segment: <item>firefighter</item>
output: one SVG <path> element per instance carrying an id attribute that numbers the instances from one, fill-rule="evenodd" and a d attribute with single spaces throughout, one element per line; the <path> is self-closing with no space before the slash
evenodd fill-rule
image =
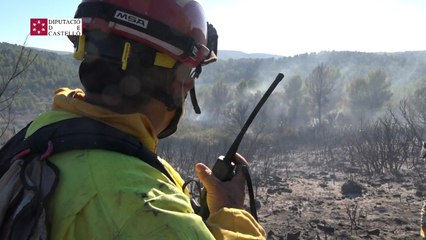
<path id="1" fill-rule="evenodd" d="M 135 137 L 154 154 L 159 139 L 169 136 L 175 132 L 183 111 L 184 101 L 189 92 L 195 109 L 199 111 L 195 95 L 194 82 L 204 66 L 216 60 L 217 36 L 214 27 L 206 21 L 200 4 L 192 0 L 83 0 L 78 7 L 75 17 L 83 19 L 83 36 L 69 37 L 76 49 L 74 56 L 81 61 L 79 74 L 84 90 L 63 88 L 57 90 L 54 97 L 52 110 L 42 114 L 34 120 L 28 130 L 29 135 L 42 127 L 61 120 L 81 116 L 97 120 Z M 175 169 L 163 159 L 158 159 L 167 174 L 137 158 L 122 153 L 96 149 L 70 151 L 54 155 L 49 159 L 59 170 L 58 186 L 48 202 L 46 215 L 50 239 L 259 239 L 266 237 L 264 230 L 247 211 L 243 210 L 245 178 L 240 170 L 231 181 L 220 182 L 205 164 L 198 163 L 194 169 L 208 193 L 207 200 L 211 216 L 204 222 L 192 209 L 188 192 L 182 190 L 183 180 Z M 237 154 L 234 160 L 238 166 L 248 164 L 244 158 Z"/>

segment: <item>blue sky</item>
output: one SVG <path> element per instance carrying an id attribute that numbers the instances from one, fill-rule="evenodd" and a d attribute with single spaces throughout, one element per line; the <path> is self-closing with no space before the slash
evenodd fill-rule
<path id="1" fill-rule="evenodd" d="M 340 51 L 344 50 L 370 52 L 388 52 L 418 50 L 426 50 L 426 0 L 261 0 L 199 0 L 205 9 L 208 20 L 216 27 L 219 33 L 219 50 L 236 50 L 248 53 L 267 53 L 288 56 L 309 52 L 329 51 L 333 50 Z M 22 44 L 29 32 L 29 18 L 72 18 L 80 0 L 42 0 L 38 1 L 30 0 L 18 1 L 0 0 L 0 42 Z M 72 46 L 66 37 L 50 37 L 30 36 L 27 42 L 27 46 L 66 51 L 72 51 Z"/>
<path id="2" fill-rule="evenodd" d="M 29 24 L 30 18 L 73 18 L 76 8 L 81 1 L 79 0 L 41 0 L 37 1 L 33 0 L 16 1 L 12 0 L 0 0 L 0 29 L 1 33 L 0 38 L 0 42 L 5 42 L 17 44 L 23 44 L 27 35 L 29 34 L 30 25 Z M 27 41 L 27 46 L 37 47 L 56 50 L 72 51 L 73 47 L 66 37 L 50 37 L 30 36 Z"/>

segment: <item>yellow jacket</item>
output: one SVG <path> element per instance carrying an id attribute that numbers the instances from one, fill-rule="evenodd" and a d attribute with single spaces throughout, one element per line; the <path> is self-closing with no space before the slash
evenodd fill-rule
<path id="1" fill-rule="evenodd" d="M 139 159 L 120 153 L 101 150 L 75 150 L 57 154 L 50 158 L 51 162 L 59 168 L 59 180 L 58 185 L 47 206 L 47 219 L 50 230 L 50 239 L 98 239 L 102 240 L 115 239 L 265 239 L 265 233 L 263 229 L 252 217 L 248 212 L 239 209 L 225 208 L 211 215 L 205 223 L 192 210 L 189 199 L 188 194 L 181 190 L 183 181 L 179 174 L 165 161 L 161 160 L 163 164 L 178 186 L 173 183 L 162 173 Z M 43 114 L 34 120 L 27 132 L 27 137 L 41 127 L 60 120 L 80 116 L 84 116 L 92 118 L 110 125 L 136 137 L 149 149 L 154 152 L 158 141 L 154 135 L 150 121 L 143 114 L 118 114 L 82 101 L 84 94 L 80 89 L 71 90 L 63 88 L 56 91 L 52 111 Z"/>

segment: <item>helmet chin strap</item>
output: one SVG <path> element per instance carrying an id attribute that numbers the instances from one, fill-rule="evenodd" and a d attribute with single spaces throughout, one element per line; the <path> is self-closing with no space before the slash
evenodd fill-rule
<path id="1" fill-rule="evenodd" d="M 196 96 L 195 87 L 191 89 L 190 92 L 191 103 L 192 103 L 194 110 L 196 114 L 200 114 L 201 112 Z"/>
<path id="2" fill-rule="evenodd" d="M 201 111 L 199 106 L 198 103 L 196 96 L 195 87 L 194 87 L 190 90 L 190 94 L 191 102 L 193 106 L 194 110 L 196 114 L 201 114 Z M 193 79 L 197 79 L 201 73 L 202 71 L 202 67 L 200 63 L 194 70 L 191 74 L 191 76 Z"/>

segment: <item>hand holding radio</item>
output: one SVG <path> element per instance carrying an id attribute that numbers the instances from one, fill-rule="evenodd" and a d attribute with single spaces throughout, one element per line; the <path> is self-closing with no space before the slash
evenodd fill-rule
<path id="1" fill-rule="evenodd" d="M 203 164 L 199 162 L 196 166 L 196 172 L 201 182 L 207 191 L 204 192 L 209 211 L 213 213 L 219 210 L 224 207 L 233 208 L 238 208 L 242 209 L 243 207 L 245 196 L 245 183 L 246 179 L 241 168 L 248 165 L 247 161 L 238 153 L 233 157 L 233 162 L 235 165 L 235 176 L 231 179 L 227 181 L 223 181 L 213 174 L 213 171 Z"/>

